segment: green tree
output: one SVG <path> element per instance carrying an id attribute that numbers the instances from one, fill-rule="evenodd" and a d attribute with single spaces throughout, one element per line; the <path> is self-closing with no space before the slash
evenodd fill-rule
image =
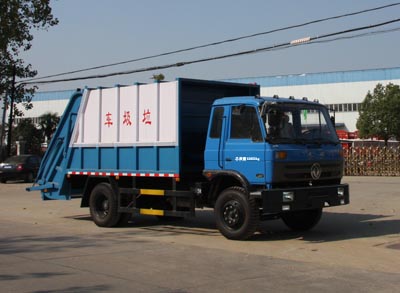
<path id="1" fill-rule="evenodd" d="M 162 73 L 158 74 L 153 74 L 152 79 L 155 81 L 162 81 L 166 78 L 165 77 Z"/>
<path id="2" fill-rule="evenodd" d="M 26 64 L 20 57 L 21 52 L 27 51 L 31 48 L 33 38 L 32 29 L 46 29 L 57 24 L 58 20 L 53 17 L 51 8 L 49 4 L 50 0 L 0 0 L 0 97 L 6 97 L 13 100 L 6 100 L 7 104 L 14 106 L 10 109 L 12 112 L 11 118 L 12 120 L 14 115 L 20 116 L 23 114 L 17 109 L 16 104 L 22 104 L 27 110 L 32 107 L 31 100 L 36 88 L 37 87 L 28 87 L 21 83 L 16 86 L 15 79 L 33 78 L 37 73 L 30 64 Z M 10 120 L 8 124 L 13 124 Z"/>
<path id="3" fill-rule="evenodd" d="M 368 138 L 376 136 L 384 140 L 386 145 L 389 138 L 395 138 L 400 139 L 400 86 L 389 83 L 386 87 L 381 84 L 377 84 L 372 94 L 369 91 L 362 103 L 359 113 L 359 117 L 356 124 L 361 138 Z"/>
<path id="4" fill-rule="evenodd" d="M 45 113 L 39 117 L 39 127 L 42 133 L 42 136 L 46 142 L 49 142 L 60 120 L 60 119 L 56 113 L 46 112 L 48 113 Z"/>
<path id="5" fill-rule="evenodd" d="M 41 154 L 41 132 L 33 123 L 31 119 L 27 118 L 28 119 L 22 119 L 20 123 L 14 128 L 13 143 L 14 147 L 16 141 L 24 141 L 24 152 L 32 154 Z M 13 149 L 12 153 L 14 154 L 17 152 Z"/>

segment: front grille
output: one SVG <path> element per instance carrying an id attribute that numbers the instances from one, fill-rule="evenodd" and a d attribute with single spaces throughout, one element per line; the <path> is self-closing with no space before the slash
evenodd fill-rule
<path id="1" fill-rule="evenodd" d="M 321 181 L 339 178 L 341 178 L 343 174 L 343 163 L 340 161 L 330 162 L 301 162 L 293 163 L 283 162 L 275 163 L 274 170 L 273 178 L 273 182 L 300 182 Z M 318 163 L 321 168 L 321 174 L 319 179 L 314 180 L 311 175 L 311 168 L 314 163 Z"/>

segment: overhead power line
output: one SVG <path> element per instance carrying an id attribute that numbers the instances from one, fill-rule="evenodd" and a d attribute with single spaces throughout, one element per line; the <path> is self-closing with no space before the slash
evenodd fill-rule
<path id="1" fill-rule="evenodd" d="M 72 74 L 79 73 L 92 70 L 105 68 L 120 65 L 161 57 L 190 51 L 203 48 L 220 45 L 226 43 L 233 42 L 241 40 L 274 33 L 301 27 L 327 21 L 361 14 L 384 9 L 400 5 L 400 2 L 390 4 L 386 5 L 363 10 L 344 14 L 310 21 L 303 23 L 266 31 L 224 40 L 205 44 L 186 48 L 167 52 L 129 60 L 108 64 L 91 67 L 72 71 L 39 77 L 26 80 L 24 81 L 27 82 L 34 81 L 49 78 Z"/>
<path id="2" fill-rule="evenodd" d="M 287 48 L 300 45 L 318 43 L 324 41 L 317 41 L 320 40 L 337 36 L 344 34 L 370 29 L 398 22 L 400 22 L 400 18 L 384 22 L 366 26 L 325 34 L 320 36 L 310 37 L 294 40 L 276 45 L 244 51 L 223 55 L 187 61 L 179 62 L 171 64 L 162 65 L 132 70 L 95 75 L 62 79 L 40 81 L 22 82 L 24 84 L 43 84 L 73 81 L 82 80 L 103 78 L 120 75 L 124 75 L 142 72 L 164 69 L 175 67 L 179 67 L 192 64 L 212 61 L 241 56 L 251 54 Z M 357 36 L 353 35 L 346 38 L 354 38 L 360 36 L 364 36 L 369 33 L 364 33 Z M 325 42 L 338 40 L 339 38 L 327 40 Z M 394 31 L 398 29 L 391 29 L 383 32 Z M 380 32 L 372 32 L 370 34 L 376 34 Z"/>
<path id="3" fill-rule="evenodd" d="M 298 40 L 295 40 L 295 45 L 292 40 L 292 42 L 285 46 L 280 46 L 282 47 L 276 48 L 267 49 L 264 51 L 272 51 L 285 49 L 294 47 L 294 46 L 319 44 L 333 42 L 342 40 L 346 40 L 364 37 L 375 35 L 382 34 L 390 33 L 400 31 L 400 27 L 395 28 L 382 30 L 367 32 L 356 34 L 355 34 L 348 36 L 339 36 L 327 39 L 323 39 L 313 40 L 307 41 L 311 38 L 306 38 Z M 304 43 L 299 41 L 304 40 Z"/>
<path id="4" fill-rule="evenodd" d="M 344 40 L 363 37 L 374 35 L 382 34 L 386 33 L 390 33 L 400 31 L 400 27 L 396 27 L 396 28 L 389 29 L 376 31 L 362 33 L 354 35 L 346 36 L 341 36 L 334 38 L 333 38 L 326 40 L 315 40 L 310 43 L 304 43 L 307 44 L 317 44 L 331 42 L 340 40 Z"/>

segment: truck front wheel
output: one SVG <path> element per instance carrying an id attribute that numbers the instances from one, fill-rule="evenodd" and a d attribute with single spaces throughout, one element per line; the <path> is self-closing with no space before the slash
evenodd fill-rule
<path id="1" fill-rule="evenodd" d="M 288 212 L 282 214 L 282 217 L 281 215 L 283 221 L 291 230 L 296 231 L 306 231 L 312 229 L 319 221 L 321 217 L 322 213 L 322 208 L 318 208 L 320 209 L 305 210 Z"/>
<path id="2" fill-rule="evenodd" d="M 255 200 L 247 197 L 244 189 L 240 187 L 231 187 L 224 190 L 219 196 L 216 202 L 215 207 L 216 225 L 219 230 L 226 238 L 236 240 L 244 240 L 253 235 L 257 228 L 259 217 L 259 209 Z"/>
<path id="3" fill-rule="evenodd" d="M 120 214 L 118 212 L 117 198 L 110 184 L 106 183 L 100 183 L 95 186 L 91 193 L 90 198 L 90 213 L 94 222 L 97 226 L 104 227 L 111 227 L 116 226 L 120 218 Z"/>

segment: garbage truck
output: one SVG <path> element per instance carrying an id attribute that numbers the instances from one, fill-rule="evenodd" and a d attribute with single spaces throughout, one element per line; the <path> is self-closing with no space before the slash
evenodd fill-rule
<path id="1" fill-rule="evenodd" d="M 261 220 L 280 219 L 292 230 L 303 231 L 313 228 L 320 220 L 323 208 L 349 204 L 349 186 L 342 183 L 344 159 L 342 149 L 327 107 L 314 100 L 260 96 L 260 85 L 178 78 L 174 81 L 78 90 L 73 94 L 43 158 L 35 183 L 28 190 L 40 190 L 43 200 L 48 200 L 81 198 L 81 207 L 89 208 L 94 223 L 101 227 L 115 227 L 138 215 L 152 215 L 167 219 L 194 217 L 197 209 L 213 208 L 216 226 L 227 239 L 243 240 L 253 236 Z"/>

